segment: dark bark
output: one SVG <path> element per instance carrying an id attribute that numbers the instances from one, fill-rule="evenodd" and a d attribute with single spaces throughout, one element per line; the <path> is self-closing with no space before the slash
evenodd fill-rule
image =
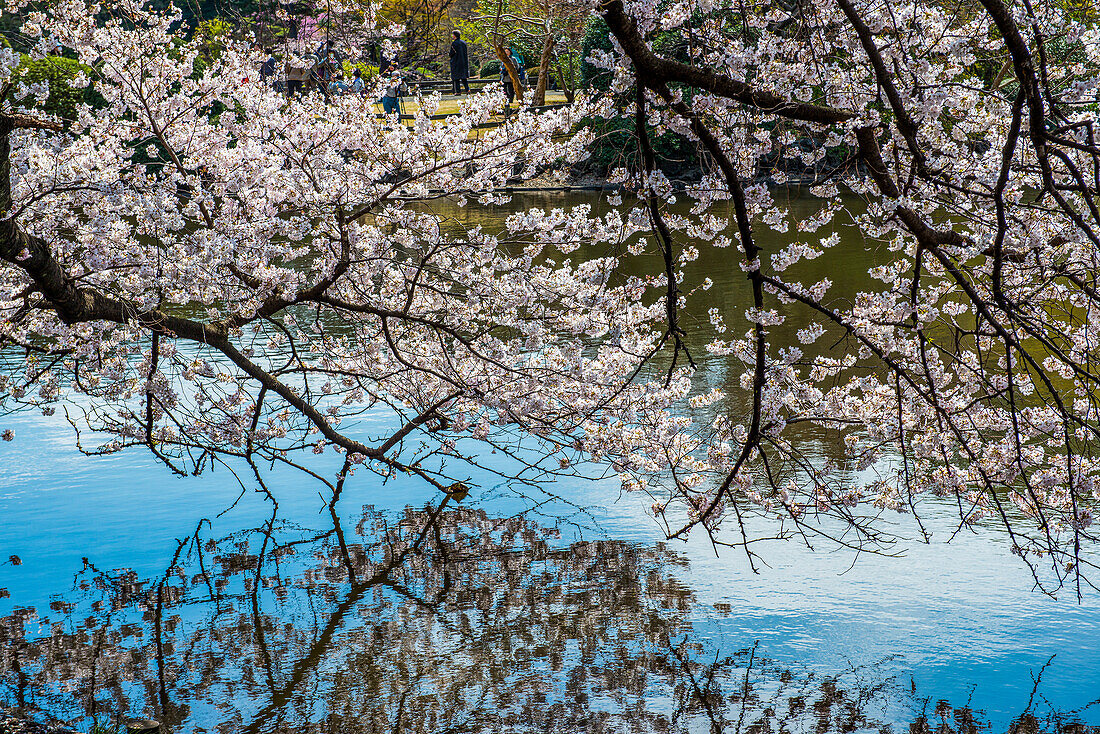
<path id="1" fill-rule="evenodd" d="M 715 72 L 657 56 L 652 51 L 638 30 L 635 21 L 625 12 L 621 0 L 607 0 L 599 6 L 604 18 L 620 45 L 633 62 L 638 76 L 643 82 L 684 83 L 765 111 L 772 112 L 791 119 L 819 123 L 836 123 L 851 119 L 856 115 L 849 111 L 790 100 L 774 93 L 756 88 L 744 82 Z"/>
<path id="2" fill-rule="evenodd" d="M 540 56 L 538 79 L 531 104 L 534 106 L 540 106 L 545 105 L 545 97 L 548 84 L 549 71 L 555 43 L 555 39 L 552 34 L 548 34 L 544 39 Z"/>

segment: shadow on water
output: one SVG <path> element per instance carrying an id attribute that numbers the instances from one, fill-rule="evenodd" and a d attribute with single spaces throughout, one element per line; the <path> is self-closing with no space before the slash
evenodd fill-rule
<path id="1" fill-rule="evenodd" d="M 20 607 L 0 622 L 0 701 L 29 713 L 48 712 L 78 729 L 117 714 L 154 716 L 171 732 L 248 732 L 703 731 L 737 733 L 904 731 L 920 734 L 970 734 L 990 727 L 963 702 L 931 702 L 877 665 L 854 667 L 830 676 L 772 662 L 749 640 L 744 650 L 717 650 L 693 630 L 690 614 L 695 595 L 681 580 L 688 562 L 662 544 L 645 545 L 612 540 L 565 543 L 556 529 L 519 517 L 497 517 L 447 503 L 392 513 L 365 508 L 355 527 L 344 528 L 334 510 L 322 530 L 312 530 L 271 518 L 260 526 L 216 538 L 206 520 L 177 544 L 171 565 L 160 576 L 140 579 L 133 571 L 100 569 L 86 557 L 69 594 L 52 602 L 48 613 Z M 1075 723 L 1092 717 L 1099 702 L 1071 714 L 1043 710 L 1040 683 L 1010 729 L 1018 734 L 1099 732 Z"/>

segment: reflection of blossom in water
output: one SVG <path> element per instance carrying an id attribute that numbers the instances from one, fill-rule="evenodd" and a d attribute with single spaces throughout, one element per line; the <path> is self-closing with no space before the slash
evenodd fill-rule
<path id="1" fill-rule="evenodd" d="M 907 693 L 871 668 L 828 678 L 779 667 L 751 650 L 730 653 L 705 648 L 695 640 L 688 615 L 694 596 L 675 576 L 687 563 L 661 545 L 647 548 L 616 541 L 561 543 L 557 531 L 517 518 L 495 519 L 478 510 L 428 510 L 396 515 L 367 511 L 348 535 L 339 523 L 313 533 L 275 523 L 215 540 L 204 536 L 205 523 L 180 545 L 173 563 L 160 578 L 140 579 L 131 571 L 104 573 L 87 561 L 69 598 L 52 603 L 49 621 L 23 608 L 0 622 L 0 681 L 8 702 L 39 707 L 81 725 L 87 716 L 120 712 L 159 717 L 170 731 L 627 731 L 732 730 L 757 732 L 881 730 L 885 712 Z"/>

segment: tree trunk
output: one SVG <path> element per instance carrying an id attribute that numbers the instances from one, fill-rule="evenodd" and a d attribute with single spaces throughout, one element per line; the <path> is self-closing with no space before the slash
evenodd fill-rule
<path id="1" fill-rule="evenodd" d="M 548 33 L 544 40 L 540 58 L 539 69 L 539 75 L 536 87 L 532 101 L 533 106 L 545 105 L 545 96 L 548 83 L 549 71 L 555 40 L 552 33 Z"/>
<path id="2" fill-rule="evenodd" d="M 512 82 L 516 97 L 522 104 L 523 87 L 520 81 L 518 72 L 511 58 L 502 45 L 496 44 L 494 49 L 498 58 L 504 66 Z"/>
<path id="3" fill-rule="evenodd" d="M 560 58 L 556 64 L 556 68 L 563 93 L 567 103 L 572 104 L 575 98 L 575 90 L 573 87 L 574 70 L 571 61 L 568 71 L 563 66 Z"/>

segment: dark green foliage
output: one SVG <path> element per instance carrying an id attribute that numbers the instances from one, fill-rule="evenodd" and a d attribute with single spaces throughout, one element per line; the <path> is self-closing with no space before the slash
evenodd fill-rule
<path id="1" fill-rule="evenodd" d="M 485 78 L 495 77 L 500 74 L 501 64 L 498 59 L 490 59 L 483 63 L 480 68 L 480 77 Z"/>
<path id="2" fill-rule="evenodd" d="M 92 86 L 85 88 L 75 88 L 71 81 L 82 70 L 89 79 L 95 76 L 93 70 L 75 60 L 59 56 L 50 56 L 43 59 L 32 60 L 25 58 L 16 73 L 19 80 L 28 85 L 46 81 L 49 85 L 50 95 L 43 107 L 44 111 L 69 121 L 76 118 L 78 106 L 83 102 L 95 107 L 104 102 Z"/>
<path id="3" fill-rule="evenodd" d="M 17 35 L 18 25 L 18 18 L 12 14 L 6 13 L 0 13 L 0 47 L 6 48 L 10 48 L 16 45 L 19 39 Z"/>
<path id="4" fill-rule="evenodd" d="M 622 167 L 634 170 L 638 168 L 638 146 L 633 118 L 628 115 L 622 115 L 609 119 L 590 119 L 583 123 L 596 133 L 596 139 L 591 148 L 591 154 L 585 163 L 588 170 L 595 175 L 604 176 L 612 169 Z M 659 134 L 651 130 L 650 139 L 659 168 L 669 177 L 693 176 L 698 168 L 698 155 L 693 144 L 680 135 L 669 131 Z"/>
<path id="5" fill-rule="evenodd" d="M 622 166 L 634 169 L 637 165 L 637 142 L 632 116 L 622 116 L 607 120 L 589 120 L 585 124 L 594 128 L 597 137 L 586 165 L 595 174 L 604 175 L 611 169 Z M 669 176 L 692 174 L 698 169 L 698 158 L 694 145 L 676 133 L 651 131 L 651 143 L 660 168 Z M 593 50 L 611 51 L 610 29 L 602 18 L 594 18 L 588 24 L 581 48 L 580 83 L 581 88 L 606 91 L 610 89 L 611 75 L 609 71 L 595 67 L 587 59 Z M 683 43 L 672 34 L 659 34 L 656 42 L 672 52 L 669 56 L 676 56 L 679 49 L 674 47 Z M 622 99 L 623 104 L 631 100 Z"/>
<path id="6" fill-rule="evenodd" d="M 588 57 L 593 50 L 601 50 L 610 51 L 612 46 L 609 36 L 610 31 L 605 21 L 597 17 L 589 22 L 581 47 L 581 59 L 580 86 L 585 89 L 592 88 L 604 90 L 608 89 L 610 84 L 610 72 L 593 66 L 587 61 Z"/>
<path id="7" fill-rule="evenodd" d="M 151 6 L 158 9 L 163 9 L 173 5 L 181 10 L 185 26 L 192 27 L 201 21 L 220 17 L 231 18 L 249 15 L 265 10 L 274 11 L 278 4 L 272 0 L 152 0 Z"/>
<path id="8" fill-rule="evenodd" d="M 609 71 L 592 66 L 587 60 L 593 50 L 611 51 L 610 29 L 602 18 L 596 17 L 589 22 L 581 46 L 580 86 L 586 89 L 593 88 L 601 90 L 608 89 L 611 76 Z M 677 60 L 686 63 L 690 63 L 690 56 L 687 41 L 683 33 L 673 32 L 660 32 L 653 35 L 652 41 L 654 51 L 665 58 Z"/>
<path id="9" fill-rule="evenodd" d="M 6 3 L 0 3 L 0 46 L 13 48 L 18 51 L 25 52 L 31 47 L 36 39 L 27 38 L 20 32 L 23 22 L 23 16 L 6 11 Z M 36 11 L 43 11 L 47 9 L 44 3 L 37 2 L 27 5 L 24 12 Z"/>

